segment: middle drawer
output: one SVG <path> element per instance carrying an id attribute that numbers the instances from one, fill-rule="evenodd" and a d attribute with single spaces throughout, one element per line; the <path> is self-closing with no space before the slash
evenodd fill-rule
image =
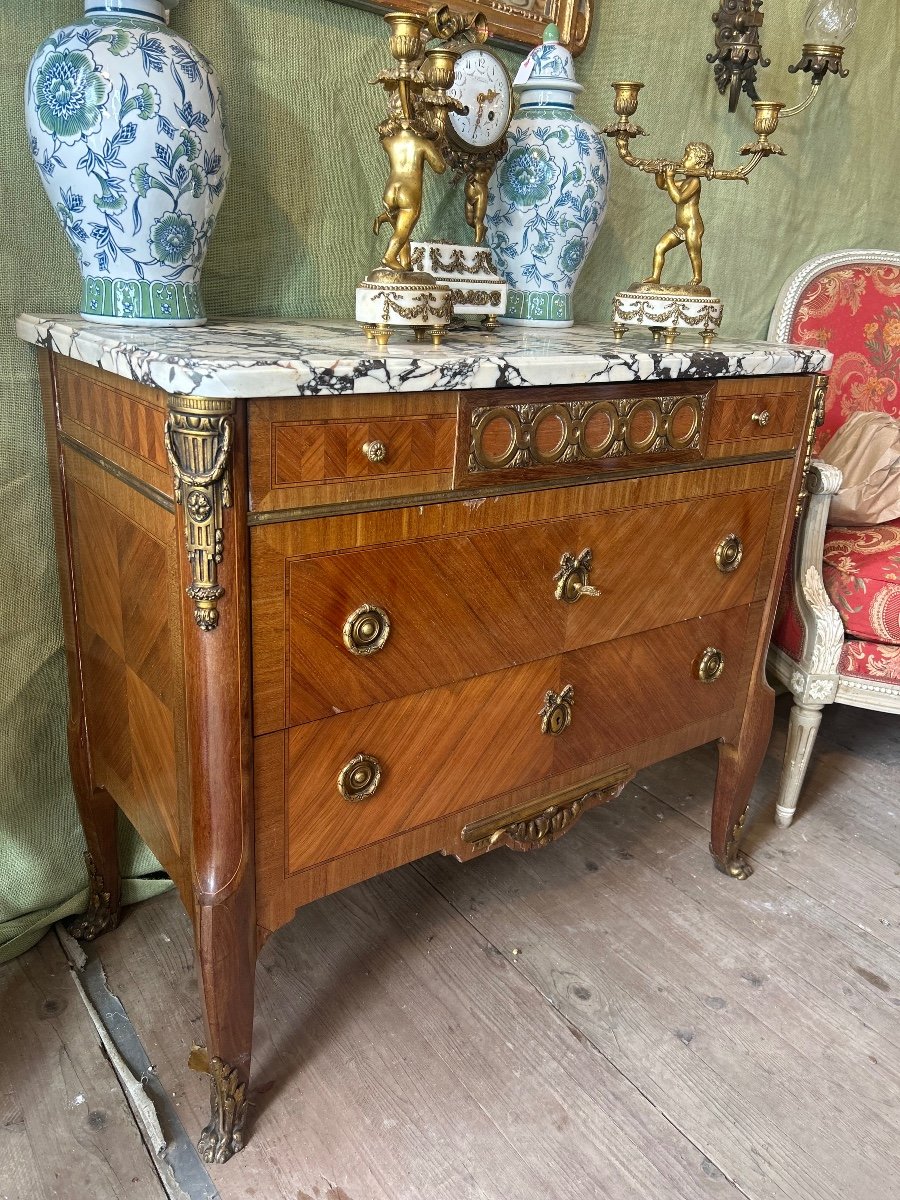
<path id="1" fill-rule="evenodd" d="M 287 559 L 284 564 L 284 639 L 271 640 L 258 631 L 254 646 L 255 664 L 286 688 L 285 725 L 294 725 L 381 702 L 749 602 L 753 597 L 773 495 L 763 489 L 453 535 Z M 257 733 L 279 726 L 268 720 L 257 721 Z"/>

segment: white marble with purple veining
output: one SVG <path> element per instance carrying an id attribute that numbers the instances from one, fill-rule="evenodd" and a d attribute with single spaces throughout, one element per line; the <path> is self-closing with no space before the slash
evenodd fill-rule
<path id="1" fill-rule="evenodd" d="M 808 373 L 829 370 L 833 356 L 823 349 L 763 342 L 716 341 L 711 347 L 688 339 L 669 347 L 653 343 L 649 334 L 629 335 L 624 343 L 615 343 L 607 327 L 584 325 L 557 331 L 508 328 L 451 333 L 440 348 L 396 335 L 387 348 L 377 348 L 352 321 L 216 320 L 203 327 L 158 329 L 94 323 L 73 316 L 36 316 L 25 313 L 17 322 L 18 337 L 57 353 L 169 392 L 217 397 L 254 397 L 539 386 Z"/>

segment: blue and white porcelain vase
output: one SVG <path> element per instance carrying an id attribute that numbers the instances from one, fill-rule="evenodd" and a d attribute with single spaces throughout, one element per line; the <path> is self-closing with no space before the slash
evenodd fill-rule
<path id="1" fill-rule="evenodd" d="M 221 91 L 209 62 L 166 25 L 166 14 L 179 0 L 86 0 L 84 17 L 48 37 L 33 56 L 26 78 L 25 106 L 32 151 L 44 186 L 77 256 L 83 280 L 82 315 L 90 320 L 149 325 L 199 325 L 206 321 L 199 286 L 202 264 L 227 181 L 230 160 Z"/>
<path id="2" fill-rule="evenodd" d="M 487 238 L 497 269 L 509 286 L 506 314 L 499 319 L 506 324 L 564 328 L 573 324 L 572 291 L 605 215 L 608 190 L 608 157 L 598 129 L 575 114 L 574 98 L 583 89 L 575 80 L 572 55 L 560 42 L 556 25 L 547 26 L 542 44 L 527 55 L 513 83 L 521 90 L 519 106 L 508 133 L 509 148 L 490 181 L 487 214 Z"/>

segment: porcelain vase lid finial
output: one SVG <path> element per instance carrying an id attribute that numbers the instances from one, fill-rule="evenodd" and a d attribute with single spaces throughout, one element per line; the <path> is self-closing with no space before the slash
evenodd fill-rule
<path id="1" fill-rule="evenodd" d="M 84 0 L 85 16 L 99 15 L 110 16 L 159 18 L 165 20 L 168 12 L 178 6 L 180 0 Z"/>
<path id="2" fill-rule="evenodd" d="M 573 55 L 561 42 L 559 28 L 552 22 L 545 27 L 542 44 L 530 51 L 523 61 L 514 79 L 514 87 L 521 90 L 521 103 L 527 105 L 537 102 L 573 105 L 575 95 L 583 89 L 575 79 Z"/>

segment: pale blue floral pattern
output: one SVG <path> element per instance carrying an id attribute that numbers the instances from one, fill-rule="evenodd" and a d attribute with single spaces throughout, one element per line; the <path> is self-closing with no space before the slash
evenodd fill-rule
<path id="1" fill-rule="evenodd" d="M 26 106 L 32 151 L 45 187 L 76 254 L 85 282 L 85 311 L 108 316 L 143 316 L 142 307 L 152 306 L 152 317 L 165 318 L 167 309 L 180 319 L 199 305 L 198 278 L 227 180 L 229 158 L 226 126 L 219 87 L 208 61 L 158 19 L 93 13 L 52 34 L 34 54 L 26 83 Z"/>

